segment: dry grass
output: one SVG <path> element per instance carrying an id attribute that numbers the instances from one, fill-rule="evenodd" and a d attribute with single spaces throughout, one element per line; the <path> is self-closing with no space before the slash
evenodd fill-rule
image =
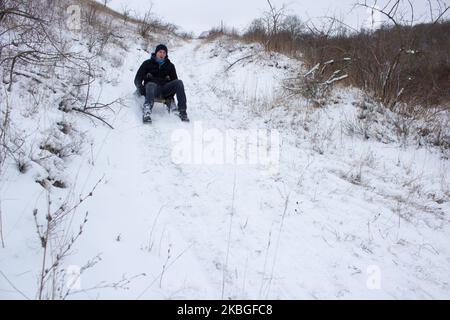
<path id="1" fill-rule="evenodd" d="M 77 0 L 75 1 L 84 7 L 84 8 L 88 8 L 88 10 L 92 10 L 99 13 L 103 13 L 103 14 L 113 18 L 123 20 L 132 23 L 140 24 L 140 20 L 123 13 L 121 13 L 93 0 Z"/>
<path id="2" fill-rule="evenodd" d="M 107 18 L 117 20 L 121 20 L 127 23 L 130 23 L 135 25 L 139 34 L 144 38 L 148 38 L 150 33 L 154 33 L 167 32 L 173 35 L 186 39 L 192 38 L 192 34 L 181 31 L 178 31 L 178 27 L 170 23 L 165 22 L 155 16 L 151 13 L 151 9 L 142 16 L 140 17 L 132 17 L 130 10 L 125 10 L 121 13 L 93 0 L 76 0 L 86 11 L 90 12 L 100 13 Z"/>

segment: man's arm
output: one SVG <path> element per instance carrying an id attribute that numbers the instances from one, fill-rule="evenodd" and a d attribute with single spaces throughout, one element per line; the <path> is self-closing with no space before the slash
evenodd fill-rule
<path id="1" fill-rule="evenodd" d="M 134 83 L 137 89 L 142 95 L 142 93 L 144 90 L 143 81 L 145 77 L 145 62 L 142 64 L 137 72 L 136 77 L 135 75 Z"/>
<path id="2" fill-rule="evenodd" d="M 179 79 L 178 78 L 176 70 L 175 65 L 172 64 L 172 66 L 170 74 L 171 81 Z"/>

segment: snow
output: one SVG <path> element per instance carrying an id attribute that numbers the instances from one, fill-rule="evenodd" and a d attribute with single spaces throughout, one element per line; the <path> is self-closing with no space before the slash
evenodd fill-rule
<path id="1" fill-rule="evenodd" d="M 325 84 L 329 85 L 335 82 L 348 78 L 348 75 L 346 74 L 338 77 L 334 77 L 341 71 L 339 70 L 335 72 L 330 78 L 330 79 L 325 82 Z"/>
<path id="2" fill-rule="evenodd" d="M 97 263 L 82 274 L 72 299 L 267 299 L 450 299 L 449 205 L 448 180 L 449 162 L 438 150 L 367 140 L 344 134 L 345 121 L 356 117 L 357 90 L 337 89 L 335 95 L 337 103 L 315 110 L 300 98 L 283 98 L 280 86 L 281 80 L 295 75 L 304 68 L 300 63 L 278 54 L 263 53 L 258 45 L 242 44 L 223 37 L 211 42 L 170 39 L 169 55 L 186 87 L 191 124 L 182 123 L 161 105 L 154 106 L 153 125 L 142 125 L 140 107 L 144 100 L 134 94 L 133 81 L 135 72 L 150 50 L 143 50 L 136 36 L 129 39 L 126 48 L 110 48 L 102 62 L 104 80 L 91 89 L 106 102 L 122 97 L 123 103 L 109 119 L 115 130 L 73 114 L 64 114 L 63 119 L 75 125 L 74 137 L 51 130 L 52 124 L 61 120 L 61 112 L 51 107 L 35 111 L 27 121 L 23 114 L 29 106 L 22 98 L 17 106 L 22 112 L 15 117 L 32 140 L 51 137 L 51 143 L 81 145 L 67 160 L 47 164 L 57 177 L 71 184 L 69 189 L 50 188 L 55 201 L 86 195 L 100 181 L 91 198 L 80 206 L 68 227 L 76 230 L 85 212 L 89 212 L 86 228 L 63 267 L 76 270 L 94 258 Z M 11 161 L 4 170 L 0 186 L 0 196 L 5 248 L 0 248 L 0 299 L 24 298 L 6 279 L 28 297 L 36 297 L 42 255 L 32 213 L 35 208 L 43 215 L 47 209 L 47 193 L 35 180 L 46 173 L 36 165 L 22 175 Z M 198 130 L 200 125 L 206 133 L 214 130 L 223 138 L 228 130 L 259 130 L 280 135 L 279 162 L 274 165 L 244 163 L 240 164 L 174 163 L 173 150 L 176 134 L 188 134 L 192 145 L 222 146 L 223 139 L 208 141 Z M 244 59 L 225 71 L 234 62 L 248 55 L 252 58 Z M 123 279 L 124 286 L 112 286 Z M 272 148 L 278 148 L 274 138 Z"/>

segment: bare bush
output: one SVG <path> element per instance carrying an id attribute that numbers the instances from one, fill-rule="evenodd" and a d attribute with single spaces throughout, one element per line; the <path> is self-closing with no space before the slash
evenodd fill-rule
<path id="1" fill-rule="evenodd" d="M 154 19 L 153 15 L 152 8 L 149 8 L 140 19 L 140 21 L 138 25 L 138 33 L 145 39 L 149 38 L 150 32 L 154 30 Z"/>
<path id="2" fill-rule="evenodd" d="M 445 155 L 450 146 L 450 135 L 449 116 L 446 112 L 439 108 L 431 110 L 417 106 L 414 112 L 411 107 L 406 107 L 407 111 L 392 111 L 388 109 L 381 103 L 368 94 L 364 94 L 359 101 L 354 103 L 357 113 L 349 119 L 346 118 L 342 123 L 345 133 L 351 136 L 359 136 L 364 139 L 369 140 L 375 140 L 384 143 L 389 143 L 396 142 L 403 145 L 407 144 L 414 143 L 420 146 L 427 146 L 431 145 L 440 148 Z"/>
<path id="3" fill-rule="evenodd" d="M 290 95 L 301 95 L 316 107 L 321 107 L 326 104 L 333 85 L 337 82 L 346 79 L 349 75 L 343 73 L 342 69 L 331 68 L 336 62 L 335 60 L 331 60 L 324 63 L 318 63 L 304 75 L 300 74 L 298 77 L 285 80 L 284 88 Z M 348 59 L 343 59 L 343 63 L 348 62 Z M 329 73 L 328 69 L 332 69 Z"/>
<path id="4" fill-rule="evenodd" d="M 98 101 L 93 103 L 90 92 L 91 86 L 96 80 L 98 71 L 94 67 L 97 56 L 102 54 L 106 46 L 114 40 L 121 39 L 111 18 L 105 17 L 98 4 L 88 2 L 83 19 L 81 34 L 86 35 L 88 49 L 93 55 L 87 56 L 71 50 L 71 39 L 58 32 L 58 27 L 70 33 L 66 28 L 65 1 L 60 2 L 46 12 L 46 8 L 53 2 L 47 0 L 29 1 L 7 0 L 7 6 L 15 9 L 4 10 L 0 31 L 7 36 L 1 38 L 0 66 L 4 83 L 8 84 L 8 90 L 11 91 L 17 77 L 25 78 L 60 96 L 69 96 L 70 100 L 66 98 L 60 101 L 60 111 L 75 111 L 91 117 L 110 126 L 104 118 L 98 112 L 102 110 L 110 110 L 111 104 L 101 105 Z M 58 82 L 51 84 L 48 80 L 50 75 L 56 73 L 58 69 L 65 69 L 64 77 L 58 77 Z M 26 15 L 21 13 L 26 11 Z M 61 108 L 63 104 L 66 108 Z M 68 105 L 71 101 L 72 105 Z"/>
<path id="5" fill-rule="evenodd" d="M 201 37 L 206 42 L 211 42 L 220 37 L 225 36 L 235 39 L 239 39 L 240 37 L 239 32 L 236 28 L 232 28 L 227 26 L 222 22 L 220 26 L 217 26 L 212 28 L 208 31 L 204 33 Z"/>
<path id="6" fill-rule="evenodd" d="M 47 211 L 45 214 L 45 222 L 40 221 L 39 213 L 36 208 L 33 212 L 34 220 L 42 251 L 42 263 L 39 280 L 38 297 L 39 300 L 46 299 L 56 299 L 58 294 L 60 295 L 63 290 L 61 280 L 61 269 L 66 258 L 71 253 L 76 242 L 83 233 L 87 220 L 88 214 L 87 211 L 79 226 L 78 231 L 71 234 L 72 230 L 66 230 L 67 222 L 73 220 L 77 209 L 89 198 L 93 196 L 93 192 L 101 181 L 101 179 L 88 194 L 74 203 L 69 205 L 69 198 L 55 210 L 52 209 L 52 200 L 49 192 L 47 196 Z"/>
<path id="7" fill-rule="evenodd" d="M 268 0 L 269 9 L 263 13 L 261 17 L 253 20 L 242 36 L 243 39 L 248 42 L 258 42 L 264 45 L 266 50 L 271 51 L 276 51 L 298 58 L 300 57 L 300 50 L 299 41 L 301 36 L 305 34 L 307 30 L 306 25 L 298 16 L 289 14 L 287 5 L 276 7 Z"/>
<path id="8" fill-rule="evenodd" d="M 387 1 L 382 9 L 375 6 L 376 2 L 361 1 L 355 6 L 376 11 L 386 20 L 376 29 L 354 29 L 335 17 L 324 17 L 317 23 L 310 21 L 303 23 L 300 19 L 288 15 L 286 11 L 272 7 L 260 18 L 254 20 L 241 38 L 248 42 L 258 42 L 265 45 L 266 50 L 274 50 L 303 61 L 313 72 L 286 80 L 284 86 L 288 93 L 302 95 L 317 107 L 327 102 L 327 96 L 333 83 L 339 81 L 344 85 L 357 87 L 370 95 L 373 100 L 399 116 L 394 130 L 402 137 L 416 134 L 418 119 L 425 125 L 420 130 L 420 134 L 427 136 L 426 140 L 435 145 L 444 146 L 448 144 L 443 113 L 450 111 L 450 67 L 448 56 L 450 49 L 450 23 L 448 19 L 450 5 L 441 1 L 428 1 L 429 11 L 428 18 L 417 15 L 414 3 L 405 0 Z M 415 130 L 408 126 L 415 122 Z"/>
<path id="9" fill-rule="evenodd" d="M 450 6 L 439 1 L 429 1 L 430 11 L 430 20 L 419 23 L 416 17 L 414 5 L 401 0 L 387 2 L 386 7 L 379 9 L 365 1 L 356 6 L 377 10 L 389 21 L 376 30 L 355 30 L 334 17 L 326 17 L 322 19 L 322 25 L 318 26 L 311 22 L 304 23 L 298 18 L 287 15 L 285 11 L 272 7 L 260 18 L 253 21 L 242 37 L 247 41 L 256 41 L 265 45 L 266 49 L 278 51 L 297 58 L 301 57 L 310 67 L 333 60 L 336 67 L 349 75 L 345 82 L 368 91 L 390 109 L 394 110 L 403 102 L 412 105 L 421 105 L 426 108 L 441 105 L 448 105 L 450 98 L 450 67 L 447 54 L 450 50 L 450 23 L 446 19 Z M 352 63 L 347 63 L 344 58 L 350 58 Z M 342 65 L 337 65 L 339 61 L 343 61 Z"/>
<path id="10" fill-rule="evenodd" d="M 122 11 L 123 19 L 124 23 L 126 24 L 129 20 L 131 16 L 131 10 L 128 6 L 124 5 L 122 7 L 121 13 Z"/>

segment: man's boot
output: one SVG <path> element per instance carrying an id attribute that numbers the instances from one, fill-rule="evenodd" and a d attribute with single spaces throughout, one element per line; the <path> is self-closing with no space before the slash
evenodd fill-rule
<path id="1" fill-rule="evenodd" d="M 144 103 L 143 108 L 143 122 L 146 123 L 151 123 L 152 121 L 151 117 L 152 111 L 153 106 L 149 103 Z"/>

